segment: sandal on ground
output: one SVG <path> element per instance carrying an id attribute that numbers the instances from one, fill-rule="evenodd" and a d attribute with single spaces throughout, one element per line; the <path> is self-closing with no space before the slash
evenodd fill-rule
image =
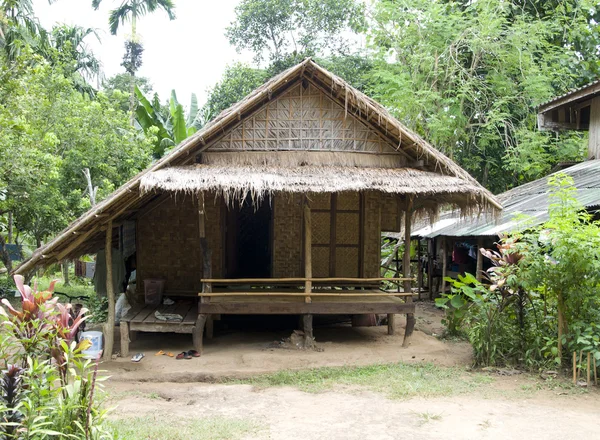
<path id="1" fill-rule="evenodd" d="M 194 350 L 191 350 L 187 351 L 187 354 L 192 357 L 200 357 L 201 355 L 198 351 Z"/>
<path id="2" fill-rule="evenodd" d="M 143 358 L 145 356 L 144 353 L 136 353 L 131 359 L 132 362 L 140 362 Z"/>
<path id="3" fill-rule="evenodd" d="M 176 357 L 177 360 L 185 359 L 187 360 L 192 359 L 192 356 L 190 355 L 186 352 L 180 352 Z"/>
<path id="4" fill-rule="evenodd" d="M 158 356 L 163 355 L 166 353 L 162 350 L 160 350 L 154 354 L 156 355 L 154 356 Z"/>

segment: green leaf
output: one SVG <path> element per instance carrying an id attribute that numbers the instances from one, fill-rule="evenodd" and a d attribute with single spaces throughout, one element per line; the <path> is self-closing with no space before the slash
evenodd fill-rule
<path id="1" fill-rule="evenodd" d="M 189 112 L 186 123 L 187 127 L 191 127 L 194 123 L 196 119 L 198 112 L 198 105 L 197 98 L 195 93 L 193 93 L 192 92 Z M 194 133 L 189 133 L 189 128 L 188 130 L 188 134 L 192 134 Z"/>
<path id="2" fill-rule="evenodd" d="M 463 307 L 466 303 L 466 301 L 459 295 L 455 295 L 451 300 L 450 302 L 453 308 L 459 309 Z"/>

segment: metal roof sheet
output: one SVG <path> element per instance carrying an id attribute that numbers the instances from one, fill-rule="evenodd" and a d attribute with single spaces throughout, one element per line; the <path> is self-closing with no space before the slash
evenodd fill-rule
<path id="1" fill-rule="evenodd" d="M 414 231 L 413 236 L 432 238 L 439 236 L 453 236 L 457 237 L 480 236 L 493 236 L 519 228 L 541 224 L 548 220 L 549 194 L 548 177 L 561 173 L 571 176 L 577 189 L 576 197 L 583 206 L 589 209 L 600 207 L 600 160 L 591 160 L 573 166 L 544 178 L 531 182 L 510 190 L 497 196 L 504 209 L 498 218 L 493 218 L 482 216 L 475 218 L 461 218 L 455 214 L 444 215 L 432 225 Z"/>

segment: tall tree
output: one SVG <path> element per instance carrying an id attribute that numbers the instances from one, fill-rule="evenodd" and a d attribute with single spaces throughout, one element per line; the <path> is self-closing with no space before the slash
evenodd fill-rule
<path id="1" fill-rule="evenodd" d="M 553 8 L 546 7 L 542 1 L 464 0 L 379 0 L 374 4 L 368 34 L 370 47 L 377 57 L 376 67 L 371 76 L 372 94 L 408 125 L 423 135 L 494 191 L 503 191 L 516 184 L 543 176 L 557 161 L 582 158 L 584 142 L 578 134 L 553 135 L 538 132 L 536 128 L 536 106 L 548 99 L 588 80 L 592 71 L 598 72 L 598 59 L 590 49 L 580 53 L 582 34 L 590 38 L 585 47 L 598 47 L 600 40 L 593 17 L 597 12 L 593 1 L 559 0 Z"/>
<path id="2" fill-rule="evenodd" d="M 137 30 L 137 20 L 149 13 L 153 13 L 158 9 L 164 10 L 167 14 L 170 20 L 175 20 L 174 10 L 176 6 L 172 0 L 124 0 L 119 7 L 110 11 L 109 18 L 109 25 L 111 34 L 116 35 L 120 26 L 129 20 L 131 23 L 131 36 L 125 45 L 126 49 L 122 65 L 130 75 L 130 121 L 133 126 L 135 117 L 134 113 L 136 103 L 135 92 L 135 75 L 141 66 L 142 60 L 143 47 L 139 40 Z M 92 6 L 97 10 L 103 0 L 92 0 Z"/>
<path id="3" fill-rule="evenodd" d="M 291 54 L 305 54 L 312 55 L 327 49 L 335 53 L 347 51 L 349 39 L 341 37 L 346 31 L 355 32 L 361 28 L 364 22 L 364 7 L 361 2 L 354 0 L 242 0 L 235 9 L 236 19 L 227 29 L 227 36 L 232 44 L 239 50 L 247 49 L 254 53 L 256 61 L 262 61 L 267 54 L 269 61 L 277 61 Z"/>

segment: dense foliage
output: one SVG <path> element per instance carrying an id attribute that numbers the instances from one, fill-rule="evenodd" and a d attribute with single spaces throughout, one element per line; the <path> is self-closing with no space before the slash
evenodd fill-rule
<path id="1" fill-rule="evenodd" d="M 598 24 L 600 10 L 595 1 L 512 1 L 490 0 L 477 1 L 441 0 L 382 0 L 375 3 L 368 33 L 371 49 L 378 63 L 373 72 L 372 91 L 375 97 L 388 107 L 402 120 L 467 169 L 483 184 L 498 193 L 517 184 L 544 176 L 557 161 L 582 158 L 585 144 L 579 134 L 570 133 L 558 135 L 538 132 L 536 128 L 536 106 L 552 97 L 589 81 L 597 76 L 600 68 L 596 50 L 600 39 Z"/>
<path id="2" fill-rule="evenodd" d="M 23 284 L 23 277 L 15 276 L 15 282 L 22 296 L 22 306 L 17 310 L 5 299 L 3 303 L 7 310 L 0 308 L 0 321 L 5 331 L 0 332 L 0 360 L 1 364 L 0 385 L 0 432 L 3 439 L 29 439 L 36 440 L 61 438 L 84 439 L 107 439 L 113 437 L 101 427 L 105 412 L 101 410 L 94 396 L 98 393 L 97 361 L 84 358 L 82 351 L 89 347 L 89 341 L 75 342 L 78 329 L 85 319 L 82 314 L 87 311 L 83 308 L 76 317 L 71 314 L 71 306 L 61 304 L 52 296 L 53 285 L 46 291 L 39 291 Z"/>
<path id="3" fill-rule="evenodd" d="M 600 286 L 600 223 L 592 221 L 574 196 L 574 190 L 572 179 L 559 175 L 549 181 L 552 188 L 550 219 L 543 225 L 505 236 L 498 245 L 498 251 L 483 251 L 495 265 L 487 271 L 488 283 L 481 284 L 470 274 L 456 280 L 448 279 L 453 285 L 452 293 L 445 295 L 436 302 L 448 310 L 446 323 L 450 333 L 465 333 L 473 346 L 476 363 L 480 365 L 517 365 L 533 368 L 552 363 L 559 364 L 570 357 L 572 352 L 584 350 L 600 361 L 600 298 L 597 293 Z"/>

